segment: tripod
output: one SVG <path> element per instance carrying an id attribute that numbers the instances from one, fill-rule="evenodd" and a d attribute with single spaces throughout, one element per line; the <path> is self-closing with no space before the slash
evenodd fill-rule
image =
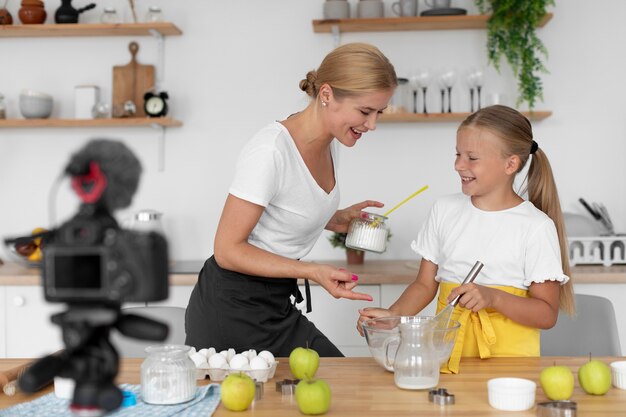
<path id="1" fill-rule="evenodd" d="M 18 381 L 20 389 L 26 392 L 36 392 L 51 382 L 56 375 L 75 380 L 75 389 L 70 409 L 77 414 L 94 415 L 100 410 L 104 413 L 114 410 L 122 404 L 123 394 L 114 382 L 119 366 L 119 355 L 109 340 L 110 329 L 115 328 L 126 336 L 146 340 L 162 341 L 167 337 L 168 329 L 166 324 L 133 314 L 123 314 L 119 305 L 100 305 L 70 304 L 67 310 L 52 316 L 51 321 L 61 327 L 65 349 L 59 353 L 46 356 L 40 359 L 27 369 Z"/>

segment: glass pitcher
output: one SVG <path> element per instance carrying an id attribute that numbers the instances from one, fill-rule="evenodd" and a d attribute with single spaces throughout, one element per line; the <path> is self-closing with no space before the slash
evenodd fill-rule
<path id="1" fill-rule="evenodd" d="M 431 389 L 437 386 L 439 379 L 440 362 L 433 344 L 433 334 L 435 323 L 430 317 L 423 317 L 417 316 L 413 320 L 399 324 L 400 334 L 389 338 L 383 343 L 383 348 L 386 353 L 385 362 L 386 367 L 393 367 L 395 384 L 400 388 L 411 390 L 422 390 Z M 397 342 L 399 338 L 399 345 L 394 358 L 390 358 L 390 343 Z"/>

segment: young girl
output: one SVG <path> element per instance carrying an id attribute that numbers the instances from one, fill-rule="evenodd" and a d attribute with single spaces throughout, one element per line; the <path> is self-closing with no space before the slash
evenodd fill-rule
<path id="1" fill-rule="evenodd" d="M 458 128 L 455 166 L 460 178 L 462 193 L 444 197 L 436 201 L 411 248 L 422 257 L 420 268 L 416 279 L 389 309 L 368 308 L 360 310 L 359 329 L 363 320 L 388 315 L 415 315 L 431 302 L 439 288 L 437 313 L 457 296 L 461 296 L 451 318 L 462 323 L 448 366 L 449 371 L 458 373 L 460 357 L 540 356 L 540 329 L 549 329 L 556 323 L 559 307 L 571 314 L 574 310 L 573 294 L 569 277 L 569 268 L 562 216 L 556 186 L 547 157 L 533 138 L 531 125 L 528 119 L 514 109 L 498 105 L 485 108 L 469 116 Z M 513 190 L 515 175 L 522 170 L 531 155 L 527 179 L 528 202 Z M 458 286 L 478 259 L 485 264 L 474 283 Z"/>

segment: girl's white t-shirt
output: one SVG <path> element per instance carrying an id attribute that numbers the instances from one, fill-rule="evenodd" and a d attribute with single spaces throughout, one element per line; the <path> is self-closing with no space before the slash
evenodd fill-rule
<path id="1" fill-rule="evenodd" d="M 252 231 L 248 239 L 250 244 L 273 253 L 293 259 L 300 259 L 309 253 L 330 219 L 337 211 L 340 196 L 337 182 L 337 163 L 335 141 L 331 146 L 331 154 L 334 166 L 335 186 L 328 194 L 319 186 L 309 171 L 288 130 L 280 122 L 273 122 L 258 132 L 244 147 L 238 158 L 235 176 L 229 190 L 230 194 L 265 208 L 257 224 Z"/>
<path id="2" fill-rule="evenodd" d="M 411 244 L 412 249 L 426 259 L 438 265 L 436 281 L 461 283 L 477 260 L 485 265 L 474 282 L 483 285 L 510 286 L 527 290 L 532 282 L 559 281 L 562 285 L 570 279 L 563 273 L 558 237 L 554 223 L 545 213 L 538 209 L 530 201 L 525 201 L 515 207 L 500 211 L 484 211 L 477 208 L 472 204 L 470 197 L 459 193 L 438 199 L 432 208 L 428 218 L 421 228 L 416 239 Z"/>

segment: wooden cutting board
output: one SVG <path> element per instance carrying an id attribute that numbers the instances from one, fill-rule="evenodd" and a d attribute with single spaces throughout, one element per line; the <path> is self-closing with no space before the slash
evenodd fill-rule
<path id="1" fill-rule="evenodd" d="M 155 70 L 153 65 L 142 65 L 137 62 L 136 57 L 140 46 L 135 42 L 132 42 L 128 45 L 131 56 L 131 61 L 126 65 L 113 67 L 112 100 L 112 109 L 113 117 L 146 117 L 143 107 L 143 97 L 146 91 L 154 89 L 154 76 Z M 135 105 L 137 112 L 133 115 L 123 115 L 124 104 L 128 101 L 132 101 Z"/>

